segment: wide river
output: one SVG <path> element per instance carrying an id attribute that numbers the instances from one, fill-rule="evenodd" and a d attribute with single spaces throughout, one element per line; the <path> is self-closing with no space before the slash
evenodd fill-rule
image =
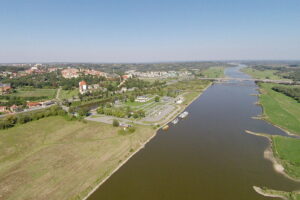
<path id="1" fill-rule="evenodd" d="M 274 189 L 289 191 L 299 189 L 300 185 L 275 172 L 270 161 L 263 159 L 263 153 L 269 144 L 267 139 L 244 133 L 245 129 L 257 132 L 285 135 L 282 131 L 264 121 L 250 118 L 262 113 L 261 107 L 255 105 L 259 98 L 250 94 L 257 94 L 257 87 L 253 81 L 231 81 L 222 83 L 216 83 L 209 88 L 186 109 L 190 114 L 186 119 L 180 121 L 176 126 L 172 125 L 168 131 L 158 131 L 157 135 L 140 151 L 135 155 L 90 196 L 89 200 L 193 200 L 266 200 L 271 199 L 258 194 L 253 190 L 253 186 L 264 186 Z M 239 70 L 242 66 L 227 69 L 225 73 L 229 77 L 250 78 Z"/>

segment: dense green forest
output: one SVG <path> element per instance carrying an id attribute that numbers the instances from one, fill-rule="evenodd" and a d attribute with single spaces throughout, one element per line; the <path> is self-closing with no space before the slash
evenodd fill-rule
<path id="1" fill-rule="evenodd" d="M 299 102 L 300 104 L 300 87 L 298 86 L 275 86 L 271 88 L 275 91 L 280 92 L 288 96 L 293 98 Z"/>

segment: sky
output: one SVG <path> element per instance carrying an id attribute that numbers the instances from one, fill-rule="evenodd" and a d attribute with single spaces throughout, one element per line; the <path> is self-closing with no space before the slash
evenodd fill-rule
<path id="1" fill-rule="evenodd" d="M 0 63 L 11 62 L 138 62 L 185 61 L 230 60 L 300 60 L 300 0 L 0 0 Z"/>

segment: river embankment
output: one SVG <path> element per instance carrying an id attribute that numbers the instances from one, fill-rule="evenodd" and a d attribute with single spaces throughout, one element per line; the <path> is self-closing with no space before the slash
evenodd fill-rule
<path id="1" fill-rule="evenodd" d="M 213 83 L 214 82 L 209 82 L 205 88 L 202 90 L 198 92 L 200 93 L 193 98 L 188 101 L 190 102 L 185 102 L 185 104 L 180 105 L 180 107 L 174 111 L 176 112 L 171 115 L 172 116 L 167 116 L 166 119 L 161 122 L 159 127 L 154 130 L 152 135 L 145 141 L 133 152 L 112 171 L 111 173 L 95 186 L 93 188 L 87 195 L 86 194 L 82 200 L 86 200 L 103 184 L 115 173 L 125 164 L 136 154 L 142 149 L 146 146 L 146 144 L 150 142 L 157 134 L 159 130 L 169 123 L 177 116 L 193 103 L 196 100 L 201 97 L 201 96 Z"/>
<path id="2" fill-rule="evenodd" d="M 272 163 L 263 158 L 262 154 L 269 144 L 267 140 L 244 133 L 244 130 L 248 130 L 285 135 L 282 131 L 262 120 L 255 120 L 250 117 L 261 114 L 261 108 L 255 105 L 258 97 L 249 95 L 256 93 L 257 87 L 253 81 L 243 81 L 232 80 L 211 85 L 199 98 L 197 98 L 185 109 L 190 113 L 188 117 L 179 121 L 176 125 L 170 124 L 168 131 L 158 130 L 156 136 L 147 143 L 146 148 L 141 149 L 90 196 L 89 200 L 105 199 L 116 200 L 120 199 L 131 200 L 171 199 L 175 200 L 188 199 L 224 199 L 239 200 L 241 196 L 246 200 L 266 200 L 269 199 L 253 191 L 253 185 L 265 186 L 282 190 L 293 190 L 297 188 L 297 184 L 274 171 Z M 225 69 L 226 76 L 236 78 L 247 78 L 245 74 L 239 72 L 241 66 Z"/>
<path id="3" fill-rule="evenodd" d="M 278 173 L 291 180 L 296 182 L 300 182 L 299 175 L 300 166 L 297 166 L 298 161 L 295 157 L 297 150 L 298 152 L 297 143 L 299 146 L 300 112 L 299 103 L 290 97 L 273 90 L 273 86 L 277 85 L 279 84 L 263 83 L 258 83 L 257 85 L 259 94 L 258 97 L 258 102 L 256 105 L 260 106 L 262 110 L 262 115 L 256 117 L 256 119 L 263 120 L 282 130 L 287 135 L 280 136 L 276 136 L 248 131 L 246 132 L 251 134 L 268 138 L 270 145 L 264 150 L 264 158 L 272 162 L 274 170 Z M 267 189 L 255 189 L 256 192 L 266 196 L 270 195 L 274 195 L 283 199 L 294 199 L 293 194 L 295 197 L 299 196 L 299 192 L 286 192 Z"/>

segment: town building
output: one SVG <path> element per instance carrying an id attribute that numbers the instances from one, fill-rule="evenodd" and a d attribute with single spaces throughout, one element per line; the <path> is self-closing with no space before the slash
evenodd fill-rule
<path id="1" fill-rule="evenodd" d="M 3 113 L 9 113 L 8 107 L 6 106 L 0 106 L 0 112 Z"/>
<path id="2" fill-rule="evenodd" d="M 75 68 L 66 68 L 68 69 L 63 69 L 61 72 L 61 73 L 63 77 L 68 79 L 72 78 L 76 78 L 79 77 L 79 73 L 78 75 L 79 70 Z"/>
<path id="3" fill-rule="evenodd" d="M 99 71 L 91 69 L 82 69 L 72 68 L 68 67 L 70 68 L 64 69 L 62 70 L 61 73 L 64 78 L 76 78 L 80 76 L 81 75 L 89 75 L 96 76 L 101 77 L 99 76 L 107 77 L 107 74 L 104 72 Z"/>
<path id="4" fill-rule="evenodd" d="M 18 106 L 14 104 L 15 105 L 10 106 L 10 111 L 14 113 L 22 111 L 22 110 L 21 106 Z"/>
<path id="5" fill-rule="evenodd" d="M 126 74 L 122 76 L 123 81 L 124 80 L 128 80 L 126 79 L 132 78 L 132 74 Z"/>
<path id="6" fill-rule="evenodd" d="M 41 106 L 48 106 L 54 104 L 54 102 L 50 100 L 47 101 L 41 102 L 40 101 Z"/>
<path id="7" fill-rule="evenodd" d="M 177 104 L 182 104 L 184 100 L 184 99 L 185 98 L 181 97 L 175 100 L 176 105 Z"/>
<path id="8" fill-rule="evenodd" d="M 122 87 L 120 91 L 122 93 L 123 93 L 127 92 L 127 88 L 126 87 Z"/>
<path id="9" fill-rule="evenodd" d="M 40 107 L 41 105 L 41 103 L 39 102 L 27 102 L 27 107 L 30 108 Z"/>
<path id="10" fill-rule="evenodd" d="M 88 90 L 88 86 L 86 82 L 84 81 L 80 81 L 79 84 L 79 90 L 80 94 L 83 94 L 87 92 Z"/>
<path id="11" fill-rule="evenodd" d="M 5 84 L 1 83 L 0 84 L 0 93 L 1 95 L 10 93 L 12 89 L 10 83 Z"/>
<path id="12" fill-rule="evenodd" d="M 134 100 L 137 102 L 146 102 L 150 100 L 147 96 L 139 96 Z"/>
<path id="13" fill-rule="evenodd" d="M 107 74 L 104 72 L 99 71 L 91 69 L 80 69 L 80 72 L 85 75 L 87 75 L 98 76 L 98 77 L 100 76 L 107 77 Z"/>

